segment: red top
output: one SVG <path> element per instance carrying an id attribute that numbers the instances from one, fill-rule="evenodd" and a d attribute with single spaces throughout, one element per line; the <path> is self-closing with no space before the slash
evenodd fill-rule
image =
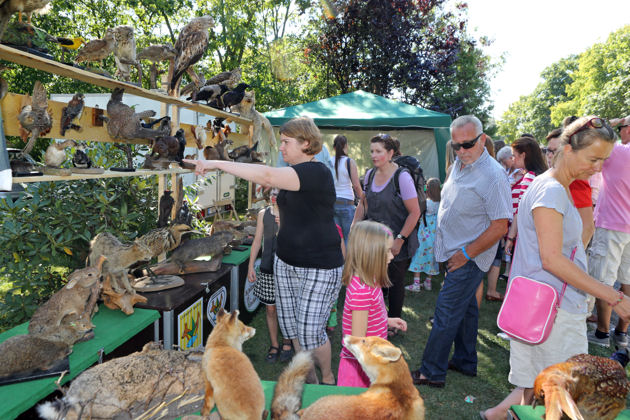
<path id="1" fill-rule="evenodd" d="M 576 208 L 581 208 L 592 207 L 593 204 L 592 199 L 592 190 L 588 181 L 586 180 L 576 180 L 570 184 L 569 188 Z"/>

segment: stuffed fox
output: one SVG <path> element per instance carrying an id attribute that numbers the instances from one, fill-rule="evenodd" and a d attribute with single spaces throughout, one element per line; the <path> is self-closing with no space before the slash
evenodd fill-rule
<path id="1" fill-rule="evenodd" d="M 343 342 L 357 359 L 372 382 L 370 386 L 363 394 L 349 396 L 345 395 L 329 395 L 318 400 L 310 406 L 295 413 L 295 401 L 289 395 L 299 399 L 304 381 L 310 367 L 307 363 L 291 363 L 279 378 L 272 404 L 272 420 L 291 420 L 295 419 L 308 420 L 336 419 L 353 420 L 380 419 L 405 420 L 423 420 L 425 411 L 423 401 L 418 391 L 413 384 L 409 369 L 399 349 L 386 340 L 378 337 L 355 337 L 346 335 Z M 290 377 L 295 386 L 288 386 L 286 382 Z M 282 388 L 285 392 L 279 392 L 280 384 L 284 384 Z"/>
<path id="2" fill-rule="evenodd" d="M 222 419 L 227 420 L 260 420 L 267 417 L 265 406 L 265 397 L 260 379 L 248 357 L 242 351 L 242 343 L 255 335 L 255 329 L 247 326 L 242 322 L 238 320 L 238 309 L 228 314 L 222 308 L 217 316 L 217 323 L 208 338 L 202 362 L 203 375 L 206 387 L 204 404 L 201 412 L 202 416 L 207 416 L 216 404 Z"/>

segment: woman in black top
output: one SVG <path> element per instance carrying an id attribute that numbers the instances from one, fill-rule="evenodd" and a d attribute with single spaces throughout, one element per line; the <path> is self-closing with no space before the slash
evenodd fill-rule
<path id="1" fill-rule="evenodd" d="M 256 164 L 248 164 L 225 161 L 207 161 L 185 160 L 196 165 L 196 173 L 202 175 L 211 170 L 218 169 L 267 187 L 276 187 L 280 189 L 277 200 L 280 221 L 274 270 L 276 281 L 276 294 L 278 318 L 283 336 L 292 339 L 296 351 L 302 349 L 312 351 L 316 364 L 321 369 L 322 383 L 333 384 L 335 380 L 331 368 L 331 347 L 325 329 L 331 307 L 339 293 L 343 261 L 339 236 L 334 221 L 334 205 L 336 198 L 334 183 L 331 173 L 327 166 L 313 158 L 322 148 L 321 134 L 311 118 L 301 116 L 286 123 L 280 128 L 281 140 L 280 150 L 289 167 L 274 168 Z M 309 381 L 317 382 L 316 376 L 310 376 Z"/>

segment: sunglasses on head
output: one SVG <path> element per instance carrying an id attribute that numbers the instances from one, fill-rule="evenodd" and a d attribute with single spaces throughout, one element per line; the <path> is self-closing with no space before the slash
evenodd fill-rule
<path id="1" fill-rule="evenodd" d="M 574 132 L 570 137 L 570 141 L 571 141 L 573 136 L 578 133 L 590 127 L 590 128 L 599 129 L 605 127 L 607 127 L 607 123 L 604 119 L 597 117 L 595 117 L 590 119 Z"/>
<path id="2" fill-rule="evenodd" d="M 458 151 L 462 148 L 466 149 L 467 150 L 473 148 L 476 143 L 480 137 L 483 133 L 480 133 L 477 137 L 472 140 L 460 143 L 456 143 L 453 141 L 451 141 L 451 147 L 452 147 L 454 151 Z"/>

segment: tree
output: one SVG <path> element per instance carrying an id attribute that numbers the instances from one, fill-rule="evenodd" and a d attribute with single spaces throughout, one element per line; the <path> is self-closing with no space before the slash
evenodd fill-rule
<path id="1" fill-rule="evenodd" d="M 607 118 L 621 117 L 630 114 L 630 95 L 627 90 L 630 83 L 630 26 L 626 26 L 610 34 L 606 42 L 595 44 L 582 53 L 564 58 L 545 69 L 541 74 L 542 81 L 531 94 L 522 97 L 516 102 L 511 104 L 498 123 L 498 133 L 512 139 L 522 132 L 530 132 L 539 140 L 543 139 L 550 130 L 561 125 L 564 118 L 571 115 L 597 115 Z"/>
<path id="2" fill-rule="evenodd" d="M 630 84 L 630 24 L 610 34 L 606 42 L 595 44 L 579 56 L 577 69 L 574 73 L 571 83 L 566 84 L 567 98 L 551 107 L 551 122 L 558 126 L 567 115 L 597 115 L 607 118 L 623 117 L 630 114 L 630 94 L 628 88 Z"/>
<path id="3" fill-rule="evenodd" d="M 566 87 L 572 83 L 575 72 L 578 66 L 578 56 L 573 55 L 560 60 L 546 68 L 541 74 L 542 80 L 530 95 L 522 96 L 518 101 L 511 104 L 505 112 L 498 124 L 498 134 L 504 136 L 510 141 L 515 139 L 523 133 L 531 133 L 539 141 L 545 138 L 548 132 L 560 125 L 552 123 L 551 116 L 552 107 L 564 101 L 568 98 Z"/>
<path id="4" fill-rule="evenodd" d="M 490 108 L 485 105 L 489 95 L 488 81 L 492 77 L 495 65 L 477 46 L 477 42 L 466 33 L 466 4 L 461 3 L 452 11 L 445 11 L 445 0 L 400 0 L 392 2 L 348 0 L 341 4 L 341 13 L 336 17 L 330 16 L 321 23 L 314 25 L 315 40 L 309 45 L 311 52 L 311 62 L 319 64 L 326 69 L 342 93 L 361 89 L 383 96 L 400 99 L 405 102 L 457 116 L 463 113 L 474 113 L 487 120 Z"/>

